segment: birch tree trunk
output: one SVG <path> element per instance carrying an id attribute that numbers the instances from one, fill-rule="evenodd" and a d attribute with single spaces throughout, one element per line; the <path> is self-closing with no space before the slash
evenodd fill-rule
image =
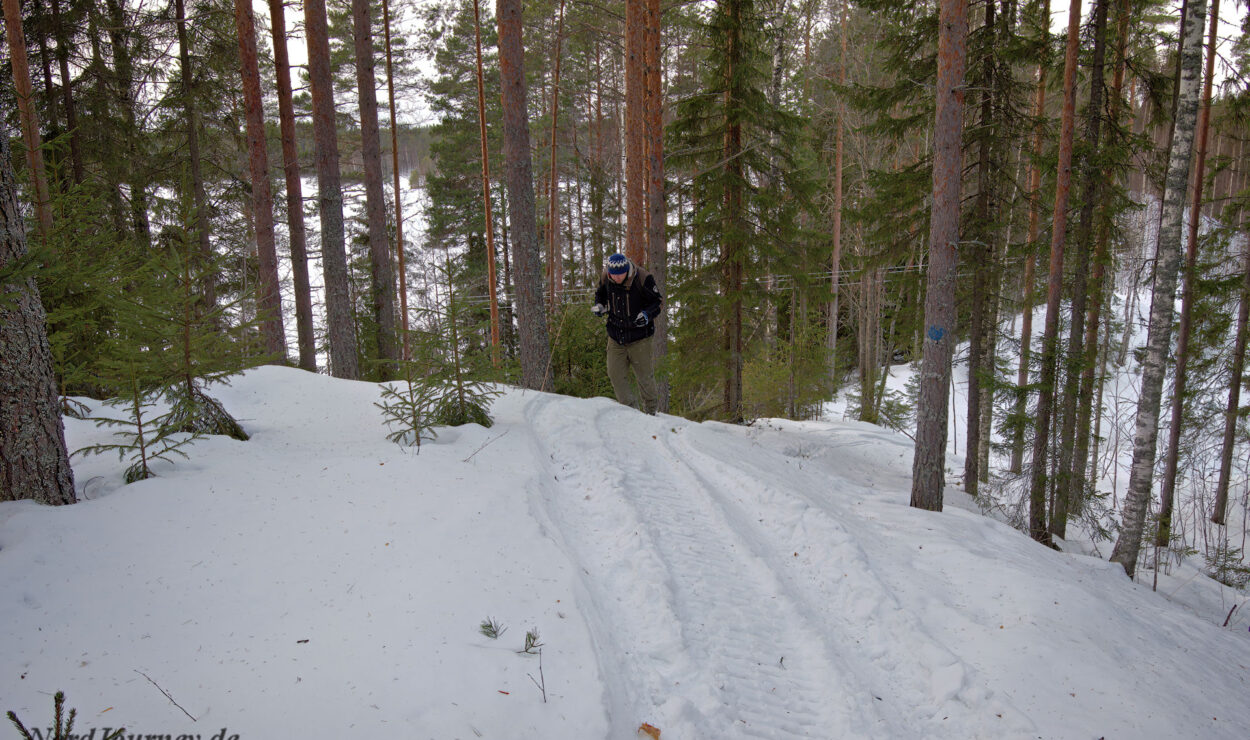
<path id="1" fill-rule="evenodd" d="M 952 349 L 956 338 L 954 306 L 961 184 L 962 154 L 961 144 L 967 45 L 967 0 L 941 0 L 939 13 L 938 66 L 934 133 L 933 200 L 930 234 L 929 267 L 925 305 L 925 338 L 923 343 L 911 501 L 911 506 L 936 511 L 942 510 Z"/>
<path id="2" fill-rule="evenodd" d="M 1197 125 L 1196 163 L 1194 175 L 1193 192 L 1190 208 L 1182 292 L 1182 304 L 1175 355 L 1176 359 L 1169 431 L 1165 456 L 1165 467 L 1161 488 L 1161 506 L 1155 544 L 1161 547 L 1167 547 L 1171 538 L 1171 526 L 1181 431 L 1183 424 L 1184 398 L 1187 382 L 1187 367 L 1192 318 L 1193 295 L 1205 170 L 1219 11 L 1219 0 L 1213 0 L 1200 116 Z"/>
<path id="3" fill-rule="evenodd" d="M 542 273 L 538 240 L 524 69 L 524 53 L 522 33 L 522 12 L 520 0 L 496 0 L 502 99 L 505 168 L 515 270 L 515 286 L 522 383 L 524 387 L 539 390 L 550 387 L 550 349 L 542 295 Z"/>
<path id="4" fill-rule="evenodd" d="M 321 250 L 324 275 L 330 367 L 333 377 L 352 379 L 359 377 L 355 327 L 348 284 L 341 179 L 325 0 L 303 0 L 309 60 L 309 73 L 312 102 L 314 138 L 318 179 L 318 200 L 321 228 Z"/>
<path id="5" fill-rule="evenodd" d="M 1151 498 L 1162 391 L 1170 349 L 1185 200 L 1195 135 L 1202 74 L 1202 37 L 1206 14 L 1206 0 L 1190 0 L 1184 24 L 1176 114 L 1162 205 L 1162 222 L 1156 250 L 1156 266 L 1141 389 L 1135 428 L 1133 457 L 1128 488 L 1123 506 L 1121 531 L 1110 559 L 1121 564 L 1130 578 L 1135 575 L 1147 511 Z"/>
<path id="6" fill-rule="evenodd" d="M 46 332 L 46 316 L 34 278 L 28 277 L 20 282 L 0 282 L 0 501 L 27 499 L 53 505 L 75 503 L 74 482 L 66 448 L 51 353 Z M 18 200 L 16 178 L 11 165 L 8 130 L 0 123 L 0 273 L 28 255 L 25 228 Z"/>
<path id="7" fill-rule="evenodd" d="M 251 0 L 235 0 L 235 17 L 239 43 L 252 195 L 252 205 L 258 261 L 257 310 L 266 353 L 272 362 L 286 363 L 286 347 L 283 325 L 273 217 L 273 203 L 269 172 L 254 20 Z"/>

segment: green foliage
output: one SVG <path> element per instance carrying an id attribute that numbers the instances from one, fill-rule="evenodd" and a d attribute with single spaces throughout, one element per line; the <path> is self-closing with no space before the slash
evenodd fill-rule
<path id="1" fill-rule="evenodd" d="M 551 323 L 559 330 L 554 334 L 551 352 L 551 362 L 555 393 L 584 398 L 600 396 L 613 397 L 613 392 L 607 376 L 606 363 L 604 320 L 592 314 L 584 302 L 558 304 Z"/>
<path id="2" fill-rule="evenodd" d="M 176 454 L 185 459 L 189 457 L 183 448 L 204 435 L 195 432 L 185 433 L 177 431 L 171 424 L 174 419 L 172 411 L 156 412 L 158 393 L 145 392 L 141 386 L 137 371 L 132 377 L 130 393 L 126 396 L 109 400 L 106 404 L 123 412 L 124 416 L 98 416 L 90 418 L 99 427 L 110 427 L 119 429 L 113 433 L 118 442 L 93 445 L 75 450 L 74 455 L 102 454 L 108 452 L 117 452 L 119 460 L 131 462 L 122 476 L 127 484 L 156 476 L 151 467 L 159 460 L 172 464 L 171 456 Z"/>
<path id="3" fill-rule="evenodd" d="M 7 712 L 7 717 L 17 730 L 23 740 L 33 740 L 37 737 L 41 740 L 71 740 L 80 735 L 73 735 L 73 728 L 76 717 L 76 709 L 71 708 L 67 716 L 64 715 L 64 709 L 65 697 L 63 691 L 57 691 L 54 696 L 54 715 L 50 733 L 45 734 L 36 730 L 34 734 L 24 726 L 17 716 L 15 712 L 11 710 Z M 123 737 L 126 728 L 118 728 L 102 737 L 102 740 L 117 740 Z"/>
<path id="4" fill-rule="evenodd" d="M 517 652 L 527 654 L 534 654 L 542 651 L 538 650 L 543 646 L 537 628 L 532 628 L 525 633 L 524 645 L 522 649 Z"/>
<path id="5" fill-rule="evenodd" d="M 422 440 L 432 440 L 437 436 L 434 430 L 433 410 L 441 386 L 414 380 L 409 367 L 409 377 L 402 381 L 382 385 L 382 402 L 374 404 L 383 412 L 384 423 L 388 428 L 387 440 L 402 446 L 420 447 Z"/>
<path id="6" fill-rule="evenodd" d="M 748 404 L 745 362 L 764 357 L 759 377 L 769 377 L 774 350 L 751 340 L 767 338 L 766 324 L 779 314 L 769 305 L 790 301 L 792 288 L 818 300 L 825 294 L 825 286 L 806 282 L 805 277 L 819 266 L 824 254 L 810 228 L 816 158 L 801 119 L 785 105 L 785 94 L 774 79 L 770 44 L 783 29 L 771 26 L 765 12 L 752 0 L 737 0 L 712 7 L 699 48 L 697 93 L 679 101 L 670 131 L 673 167 L 694 173 L 681 190 L 692 203 L 689 231 L 690 258 L 669 270 L 670 293 L 679 299 L 671 312 L 673 408 L 697 417 L 712 413 L 720 390 L 734 381 L 736 363 L 743 363 L 743 403 Z M 734 329 L 740 318 L 744 345 L 741 358 L 731 354 Z M 795 338 L 805 335 L 810 325 L 804 323 Z M 815 324 L 818 311 L 806 315 Z M 730 415 L 747 409 L 725 409 Z"/>
<path id="7" fill-rule="evenodd" d="M 419 446 L 422 440 L 436 438 L 435 426 L 456 426 L 473 423 L 489 428 L 493 423 L 489 412 L 492 401 L 501 393 L 488 380 L 494 371 L 490 365 L 489 343 L 484 341 L 479 312 L 452 291 L 441 306 L 416 313 L 426 326 L 409 334 L 414 358 L 401 364 L 403 379 L 392 386 L 382 386 L 383 401 L 377 404 L 390 431 L 387 439 L 403 446 Z M 459 274 L 465 269 L 446 254 L 440 273 L 450 285 L 455 285 Z"/>
<path id="8" fill-rule="evenodd" d="M 495 641 L 506 632 L 507 628 L 493 618 L 489 617 L 483 620 L 479 626 L 479 632 L 484 636 Z"/>
<path id="9" fill-rule="evenodd" d="M 1250 566 L 1245 562 L 1242 550 L 1232 546 L 1226 541 L 1221 541 L 1216 545 L 1215 549 L 1204 556 L 1206 562 L 1208 575 L 1219 582 L 1234 588 L 1243 589 L 1250 583 Z"/>
<path id="10" fill-rule="evenodd" d="M 225 435 L 241 441 L 247 441 L 250 437 L 237 421 L 228 413 L 220 402 L 203 392 L 196 381 L 188 385 L 181 384 L 166 390 L 165 397 L 170 405 L 170 411 L 164 425 L 173 431 L 190 433 L 198 435 Z"/>

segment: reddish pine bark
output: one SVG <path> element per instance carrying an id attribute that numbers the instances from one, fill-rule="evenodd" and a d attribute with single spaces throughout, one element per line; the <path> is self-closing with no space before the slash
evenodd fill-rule
<path id="1" fill-rule="evenodd" d="M 1017 379 L 1015 414 L 1018 420 L 1012 438 L 1012 453 L 1009 471 L 1018 474 L 1023 470 L 1024 433 L 1027 396 L 1028 372 L 1031 353 L 1033 304 L 1032 299 L 1037 254 L 1040 250 L 1041 178 L 1040 162 L 1044 145 L 1044 122 L 1046 91 L 1047 52 L 1043 50 L 1043 59 L 1038 63 L 1034 115 L 1037 119 L 1034 137 L 1034 158 L 1030 165 L 1028 243 L 1030 247 L 1026 255 L 1024 274 L 1022 282 L 1022 329 L 1020 362 Z M 1049 47 L 1049 34 L 1050 0 L 1045 0 L 1042 4 L 1044 11 L 1039 17 L 1039 27 L 1044 49 Z"/>
<path id="2" fill-rule="evenodd" d="M 396 110 L 389 1 L 383 0 L 383 9 L 387 80 L 391 136 L 393 183 L 395 203 L 396 235 L 396 252 L 398 263 L 398 272 L 402 358 L 406 362 L 411 359 L 407 295 L 405 248 L 403 233 L 403 213 L 401 179 L 399 167 Z M 478 0 L 475 0 L 475 18 Z"/>
<path id="3" fill-rule="evenodd" d="M 501 361 L 500 350 L 500 322 L 496 280 L 496 266 L 492 199 L 490 191 L 491 184 L 485 107 L 480 18 L 480 0 L 474 0 L 476 71 L 477 98 L 480 142 L 481 177 L 487 248 L 487 276 L 490 307 L 490 320 L 492 355 L 492 363 L 497 367 Z"/>
<path id="4" fill-rule="evenodd" d="M 1080 0 L 1072 0 L 1069 12 L 1069 24 L 1065 57 L 1064 90 L 1058 158 L 1055 204 L 1052 219 L 1052 236 L 1049 275 L 1047 309 L 1043 338 L 1043 353 L 1032 460 L 1030 496 L 1030 534 L 1036 541 L 1050 543 L 1046 511 L 1046 479 L 1050 426 L 1056 382 L 1058 343 L 1058 326 L 1063 273 L 1064 247 L 1067 219 L 1067 207 L 1070 190 L 1075 117 L 1076 78 L 1080 23 Z"/>
<path id="5" fill-rule="evenodd" d="M 913 507 L 937 511 L 942 510 L 951 360 L 955 334 L 955 289 L 962 159 L 961 138 L 962 134 L 968 22 L 966 0 L 941 0 L 939 11 L 938 68 L 934 133 L 933 196 L 925 315 L 926 335 L 923 346 L 911 502 Z"/>
<path id="6" fill-rule="evenodd" d="M 316 343 L 313 321 L 310 280 L 307 259 L 307 240 L 303 209 L 302 183 L 298 155 L 289 60 L 284 15 L 284 0 L 269 0 L 276 72 L 281 141 L 283 156 L 289 235 L 295 303 L 299 368 L 316 373 Z"/>
<path id="7" fill-rule="evenodd" d="M 383 182 L 373 49 L 369 0 L 352 0 L 353 33 L 362 146 L 361 151 L 366 193 L 366 216 L 371 270 L 370 302 L 376 327 L 376 353 L 380 378 L 387 381 L 393 377 L 395 364 L 399 357 L 396 340 L 394 276 L 386 224 L 386 201 Z"/>
<path id="8" fill-rule="evenodd" d="M 272 206 L 272 193 L 270 185 L 254 22 L 250 0 L 235 0 L 235 16 L 238 35 L 252 193 L 252 203 L 259 272 L 257 284 L 257 311 L 266 353 L 276 362 L 286 362 L 286 349 L 282 318 Z"/>
<path id="9" fill-rule="evenodd" d="M 563 278 L 562 273 L 563 263 L 559 239 L 559 213 L 558 202 L 559 184 L 557 145 L 562 40 L 564 32 L 564 16 L 565 2 L 561 0 L 558 12 L 558 23 L 555 41 L 551 112 L 549 189 L 548 198 L 547 231 L 548 243 L 549 305 L 554 306 L 558 298 Z"/>
<path id="10" fill-rule="evenodd" d="M 512 237 L 511 241 L 515 264 L 515 285 L 522 385 L 539 391 L 550 386 L 550 352 L 542 292 L 542 274 L 537 229 L 529 127 L 527 113 L 521 0 L 497 0 L 498 41 L 503 121 L 505 172 Z"/>
<path id="11" fill-rule="evenodd" d="M 352 380 L 359 377 L 355 329 L 348 285 L 341 179 L 325 0 L 305 0 L 304 4 L 318 182 L 318 200 L 321 228 L 321 250 L 325 284 L 325 296 L 331 375 Z"/>
<path id="12" fill-rule="evenodd" d="M 646 154 L 645 89 L 645 50 L 646 0 L 626 0 L 625 136 L 626 196 L 626 256 L 637 264 L 646 264 L 646 255 L 645 158 Z"/>
<path id="13" fill-rule="evenodd" d="M 44 161 L 42 153 L 38 114 L 35 109 L 19 0 L 3 0 L 3 10 L 16 100 L 25 150 L 26 161 L 31 173 L 31 184 L 41 241 L 46 241 L 52 229 L 52 214 Z"/>
<path id="14" fill-rule="evenodd" d="M 666 291 L 667 261 L 665 179 L 663 141 L 663 90 L 661 29 L 659 0 L 647 0 L 645 57 L 646 65 L 646 110 L 648 153 L 648 170 L 647 266 L 662 294 Z M 655 321 L 656 328 L 653 353 L 654 363 L 659 364 L 667 353 L 668 313 L 662 311 Z M 668 380 L 661 378 L 659 389 L 659 411 L 668 411 Z"/>

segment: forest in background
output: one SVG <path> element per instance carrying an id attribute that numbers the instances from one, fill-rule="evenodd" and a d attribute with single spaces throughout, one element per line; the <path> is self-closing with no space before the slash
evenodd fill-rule
<path id="1" fill-rule="evenodd" d="M 913 433 L 925 412 L 919 390 L 887 392 L 885 367 L 922 360 L 925 348 L 941 23 L 956 2 L 793 0 L 674 3 L 500 2 L 304 2 L 305 24 L 284 26 L 281 0 L 260 17 L 243 1 L 5 0 L 4 64 L 14 75 L 0 93 L 33 258 L 0 265 L 0 277 L 37 281 L 59 396 L 142 397 L 171 389 L 193 409 L 204 407 L 203 383 L 269 361 L 373 381 L 430 377 L 508 382 L 575 395 L 608 395 L 601 328 L 586 308 L 606 255 L 622 250 L 656 274 L 667 302 L 657 341 L 665 410 L 694 419 L 814 418 L 832 395 L 851 392 L 859 419 Z M 1198 549 L 1229 579 L 1245 575 L 1244 554 L 1222 523 L 1246 511 L 1248 438 L 1241 401 L 1250 291 L 1250 249 L 1244 236 L 1246 61 L 1240 6 L 1136 0 L 1092 0 L 1073 37 L 1051 27 L 1051 1 L 984 0 L 965 4 L 957 260 L 949 341 L 969 372 L 964 488 L 993 506 L 1022 513 L 1017 525 L 1041 541 L 1065 537 L 1069 520 L 1123 540 L 1120 518 L 1097 488 L 1104 379 L 1145 351 L 1130 342 L 1161 276 L 1156 251 L 1167 190 L 1186 51 L 1212 73 L 1204 46 L 1219 38 L 1221 83 L 1210 91 L 1209 135 L 1198 120 L 1184 201 L 1202 215 L 1173 247 L 1188 257 L 1169 270 L 1181 308 L 1171 342 L 1144 526 L 1128 534 L 1165 552 Z M 1199 498 L 1213 521 L 1171 522 L 1173 491 Z M 436 120 L 425 127 L 396 124 L 395 109 L 428 108 Z M 287 37 L 307 39 L 309 64 L 289 67 Z M 1181 47 L 1184 13 L 1203 19 L 1199 43 Z M 1045 327 L 1030 324 L 1035 309 L 1050 303 Z M 404 214 L 404 196 L 415 193 L 421 207 Z"/>

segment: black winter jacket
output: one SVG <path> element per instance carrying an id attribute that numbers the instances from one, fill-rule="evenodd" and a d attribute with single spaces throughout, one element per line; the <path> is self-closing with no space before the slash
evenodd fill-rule
<path id="1" fill-rule="evenodd" d="M 610 338 L 623 346 L 652 336 L 655 331 L 654 319 L 661 313 L 662 297 L 651 274 L 640 269 L 631 263 L 627 278 L 618 284 L 604 272 L 595 295 L 595 302 L 607 306 L 607 332 Z M 648 319 L 644 326 L 635 326 L 635 320 L 640 312 L 645 312 Z"/>

